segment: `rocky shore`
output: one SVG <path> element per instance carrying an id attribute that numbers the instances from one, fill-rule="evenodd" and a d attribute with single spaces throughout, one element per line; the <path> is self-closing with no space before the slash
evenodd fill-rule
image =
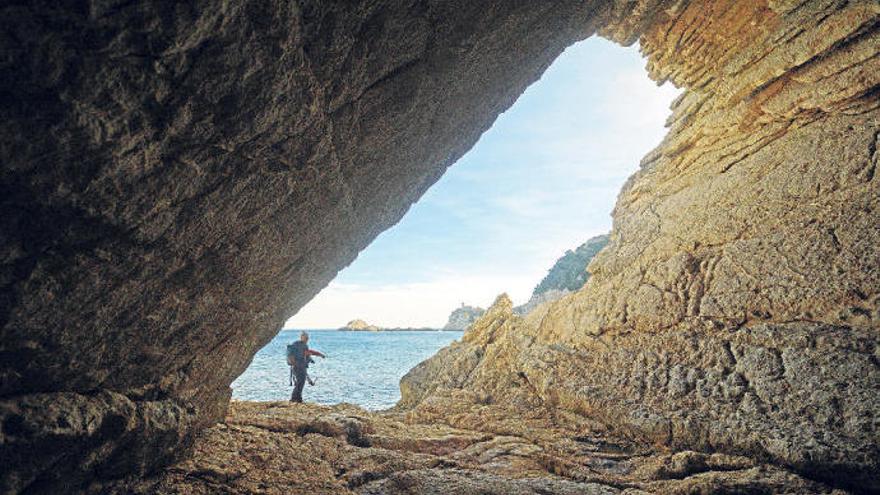
<path id="1" fill-rule="evenodd" d="M 224 421 L 206 431 L 197 443 L 192 457 L 144 479 L 133 478 L 89 487 L 91 493 L 141 494 L 280 493 L 388 495 L 419 494 L 453 495 L 696 494 L 859 494 L 812 479 L 772 458 L 760 447 L 729 453 L 698 451 L 670 444 L 668 438 L 651 438 L 628 424 L 648 424 L 656 419 L 636 410 L 619 418 L 606 417 L 587 407 L 590 401 L 604 401 L 596 386 L 578 403 L 569 384 L 590 381 L 577 366 L 578 350 L 564 346 L 543 344 L 535 339 L 536 324 L 545 319 L 553 303 L 544 303 L 523 317 L 516 313 L 509 298 L 503 294 L 466 332 L 463 337 L 411 370 L 401 381 L 402 400 L 390 411 L 370 412 L 350 404 L 327 406 L 281 402 L 232 402 Z M 708 384 L 724 394 L 739 394 L 737 382 Z M 763 434 L 780 436 L 765 427 Z M 669 391 L 677 387 L 670 378 Z"/>
<path id="2" fill-rule="evenodd" d="M 372 413 L 351 405 L 321 406 L 308 404 L 232 402 L 225 420 L 204 432 L 191 458 L 167 468 L 152 477 L 91 486 L 88 492 L 123 494 L 177 493 L 190 494 L 239 493 L 335 495 L 341 494 L 380 495 L 426 494 L 447 495 L 568 495 L 744 493 L 845 494 L 788 471 L 742 456 L 659 449 L 611 434 L 603 425 L 577 414 L 556 410 L 536 402 L 529 413 L 493 404 L 465 392 L 439 396 L 411 410 Z"/>
<path id="3" fill-rule="evenodd" d="M 574 250 L 569 250 L 555 262 L 546 275 L 535 288 L 527 302 L 513 308 L 514 312 L 519 315 L 525 315 L 544 303 L 555 301 L 581 288 L 591 276 L 587 268 L 592 259 L 610 242 L 607 234 L 593 237 L 589 239 Z M 450 315 L 444 330 L 466 330 L 479 318 L 486 312 L 484 308 L 466 305 L 462 303 L 461 307 L 455 309 Z"/>
<path id="4" fill-rule="evenodd" d="M 220 493 L 401 495 L 406 494 L 471 495 L 478 493 L 487 495 L 600 494 L 786 493 L 843 494 L 783 469 L 740 456 L 657 449 L 615 436 L 601 425 L 582 416 L 551 410 L 537 403 L 528 415 L 492 405 L 482 404 L 470 397 L 451 395 L 439 411 L 435 401 L 406 412 L 372 413 L 351 405 L 321 406 L 308 404 L 232 402 L 226 420 L 205 431 L 191 458 L 169 467 L 153 477 L 90 487 L 92 493 L 174 493 L 203 494 Z"/>

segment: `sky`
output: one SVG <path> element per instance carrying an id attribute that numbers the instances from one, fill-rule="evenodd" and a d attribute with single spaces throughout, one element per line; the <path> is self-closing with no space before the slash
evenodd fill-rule
<path id="1" fill-rule="evenodd" d="M 595 36 L 569 47 L 507 112 L 503 113 L 470 151 L 446 172 L 395 226 L 380 235 L 318 295 L 285 324 L 285 328 L 337 328 L 356 317 L 383 327 L 443 327 L 451 311 L 463 304 L 488 307 L 500 293 L 507 292 L 516 304 L 524 303 L 558 257 L 594 236 L 611 231 L 611 211 L 624 181 L 637 170 L 640 159 L 662 141 L 670 104 L 680 91 L 670 84 L 659 87 L 648 78 L 637 45 L 625 48 Z"/>

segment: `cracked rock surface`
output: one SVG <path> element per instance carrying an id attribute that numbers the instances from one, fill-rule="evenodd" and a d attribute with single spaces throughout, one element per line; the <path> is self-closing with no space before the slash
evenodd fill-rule
<path id="1" fill-rule="evenodd" d="M 211 0 L 200 2 L 4 2 L 0 8 L 0 157 L 0 463 L 0 492 L 65 484 L 68 488 L 94 477 L 149 471 L 168 461 L 166 453 L 184 453 L 198 431 L 223 418 L 232 382 L 293 313 L 313 297 L 378 234 L 398 221 L 412 204 L 543 71 L 566 46 L 591 34 L 593 4 L 580 2 L 400 1 L 363 2 Z M 137 412 L 159 402 L 181 413 L 168 416 L 173 435 L 135 427 L 129 440 L 149 445 L 155 454 L 129 458 L 121 439 L 93 432 L 94 424 L 138 422 Z M 28 404 L 66 401 L 73 393 L 89 412 L 90 426 L 59 427 Z M 82 449 L 62 453 L 43 448 L 60 438 Z M 85 470 L 77 460 L 82 452 L 93 456 Z M 96 400 L 96 396 L 124 396 L 126 400 Z"/>
<path id="2" fill-rule="evenodd" d="M 232 402 L 226 421 L 207 430 L 190 459 L 167 468 L 156 477 L 91 485 L 92 493 L 166 493 L 199 494 L 224 493 L 409 494 L 466 495 L 476 494 L 519 495 L 576 495 L 723 493 L 844 493 L 779 468 L 738 456 L 685 451 L 674 453 L 653 450 L 641 443 L 617 439 L 599 424 L 579 415 L 535 407 L 529 414 L 451 397 L 448 408 L 456 413 L 439 422 L 430 412 L 372 413 L 350 405 L 322 406 L 305 404 Z"/>
<path id="3" fill-rule="evenodd" d="M 685 89 L 672 108 L 667 137 L 643 162 L 618 197 L 610 243 L 590 264 L 591 278 L 582 289 L 520 318 L 502 298 L 460 342 L 444 350 L 404 378 L 399 412 L 478 433 L 484 429 L 454 422 L 477 417 L 464 411 L 507 410 L 500 423 L 516 425 L 538 405 L 563 417 L 574 413 L 651 449 L 746 457 L 770 477 L 801 476 L 856 491 L 880 493 L 880 224 L 880 150 L 880 5 L 875 0 L 399 1 L 253 1 L 57 3 L 37 0 L 0 5 L 0 385 L 0 492 L 57 491 L 155 471 L 187 452 L 200 432 L 226 417 L 230 383 L 277 330 L 452 165 L 567 45 L 596 33 L 623 44 L 640 41 L 650 77 Z M 438 469 L 409 451 L 397 460 L 414 466 L 351 488 L 427 487 L 423 481 Z M 506 473 L 473 449 L 478 468 L 445 469 L 446 486 L 491 487 Z M 335 436 L 293 433 L 281 448 L 329 449 Z M 234 418 L 208 432 L 196 452 L 240 427 Z M 508 486 L 512 493 L 547 492 L 532 479 Z M 574 477 L 546 479 L 563 494 Z M 508 446 L 528 459 L 535 455 L 527 442 Z M 753 471 L 736 471 L 745 484 Z"/>
<path id="4" fill-rule="evenodd" d="M 468 391 L 483 401 L 508 403 L 524 408 L 533 400 L 597 419 L 621 434 L 671 448 L 737 454 L 786 466 L 806 476 L 858 491 L 880 493 L 880 246 L 880 181 L 876 177 L 880 131 L 880 5 L 875 2 L 716 2 L 642 2 L 634 11 L 621 10 L 626 20 L 600 32 L 622 42 L 638 32 L 651 76 L 688 88 L 673 105 L 669 134 L 624 187 L 615 208 L 611 242 L 588 266 L 592 276 L 582 289 L 521 317 L 512 313 L 509 299 L 501 297 L 462 339 L 411 371 L 402 382 L 402 407 L 432 406 L 441 417 L 443 398 L 451 391 Z"/>

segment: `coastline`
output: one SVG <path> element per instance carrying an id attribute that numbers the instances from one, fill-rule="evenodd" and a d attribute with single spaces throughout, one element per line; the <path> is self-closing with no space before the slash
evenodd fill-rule
<path id="1" fill-rule="evenodd" d="M 356 329 L 344 328 L 332 328 L 316 329 L 284 328 L 278 332 L 300 332 L 304 331 L 309 332 L 347 332 L 370 333 L 395 332 L 463 332 L 457 329 L 453 330 L 440 328 L 430 328 L 426 327 L 422 328 L 397 327 L 395 328 L 381 328 L 377 330 Z"/>

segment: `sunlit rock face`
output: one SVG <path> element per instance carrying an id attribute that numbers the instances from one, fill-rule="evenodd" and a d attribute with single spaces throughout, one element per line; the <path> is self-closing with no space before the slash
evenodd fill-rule
<path id="1" fill-rule="evenodd" d="M 626 44 L 641 38 L 652 77 L 688 88 L 673 109 L 670 134 L 626 186 L 616 208 L 611 245 L 590 265 L 591 279 L 583 289 L 524 318 L 509 315 L 503 303 L 484 317 L 496 330 L 479 331 L 444 356 L 481 371 L 435 384 L 425 375 L 403 400 L 419 410 L 450 388 L 485 391 L 465 395 L 532 406 L 537 401 L 589 415 L 625 433 L 670 446 L 744 454 L 785 464 L 808 476 L 878 491 L 878 289 L 880 282 L 878 210 L 878 3 L 707 1 L 621 2 L 213 2 L 195 6 L 146 2 L 68 7 L 34 2 L 2 6 L 0 224 L 0 460 L 1 491 L 46 491 L 153 469 L 183 452 L 195 433 L 223 416 L 232 381 L 288 318 L 387 227 L 466 150 L 566 46 L 594 32 Z"/>
<path id="2" fill-rule="evenodd" d="M 736 453 L 785 465 L 807 476 L 857 490 L 880 492 L 880 335 L 880 220 L 880 182 L 876 177 L 880 123 L 880 6 L 875 2 L 719 2 L 682 2 L 656 10 L 649 1 L 624 12 L 602 34 L 626 43 L 639 35 L 652 77 L 688 88 L 673 106 L 669 134 L 626 185 L 615 208 L 611 243 L 589 266 L 592 277 L 583 289 L 521 318 L 510 312 L 508 300 L 501 298 L 462 340 L 412 371 L 402 382 L 403 407 L 437 407 L 452 389 L 465 389 L 483 402 L 496 401 L 534 407 L 533 401 L 585 414 L 629 435 L 670 447 Z"/>

